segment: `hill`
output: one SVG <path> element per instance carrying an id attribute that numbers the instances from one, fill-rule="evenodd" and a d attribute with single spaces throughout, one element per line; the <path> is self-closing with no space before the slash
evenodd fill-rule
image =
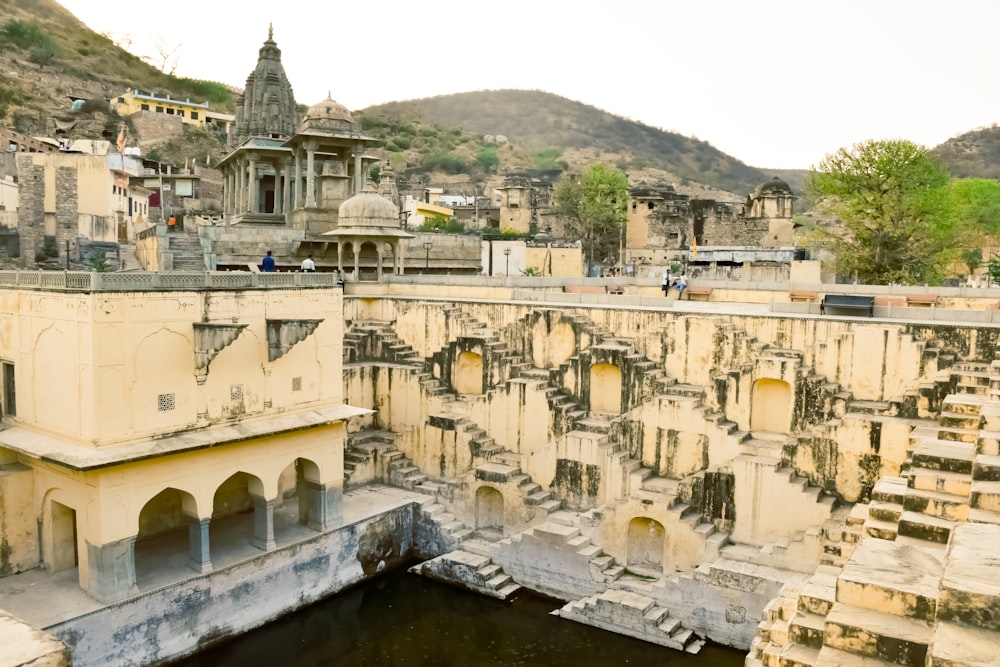
<path id="1" fill-rule="evenodd" d="M 52 136 L 56 121 L 77 121 L 79 138 L 115 137 L 120 120 L 103 102 L 131 88 L 200 101 L 207 101 L 218 111 L 233 111 L 233 95 L 231 89 L 223 84 L 177 77 L 164 73 L 113 43 L 110 39 L 91 30 L 54 0 L 3 0 L 0 4 L 0 111 L 0 123 L 26 134 Z M 85 112 L 74 112 L 71 105 L 73 97 L 94 101 Z M 205 156 L 205 143 L 202 137 L 193 137 L 199 148 L 191 154 Z M 67 138 L 77 138 L 70 130 Z"/>
<path id="2" fill-rule="evenodd" d="M 692 182 L 743 195 L 774 175 L 747 165 L 700 140 L 661 130 L 550 93 L 521 90 L 492 90 L 447 95 L 378 105 L 361 110 L 366 130 L 373 126 L 391 124 L 386 118 L 397 122 L 455 128 L 476 136 L 505 137 L 512 149 L 521 152 L 522 168 L 546 168 L 571 165 L 566 156 L 597 157 L 630 173 L 632 179 L 647 170 L 669 174 L 682 186 Z"/>
<path id="3" fill-rule="evenodd" d="M 1000 179 L 1000 127 L 995 125 L 991 127 L 976 129 L 952 138 L 932 149 L 931 153 L 939 159 L 954 177 Z"/>

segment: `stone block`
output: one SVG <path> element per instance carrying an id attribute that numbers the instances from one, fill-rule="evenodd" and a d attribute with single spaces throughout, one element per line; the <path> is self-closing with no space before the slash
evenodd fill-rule
<path id="1" fill-rule="evenodd" d="M 900 665 L 923 665 L 932 634 L 932 625 L 925 621 L 857 607 L 837 602 L 826 618 L 824 641 L 827 647 Z"/>
<path id="2" fill-rule="evenodd" d="M 928 650 L 927 667 L 985 667 L 996 664 L 1000 653 L 1000 634 L 978 628 L 972 628 L 948 622 L 940 622 L 936 625 L 932 643 Z"/>
<path id="3" fill-rule="evenodd" d="M 836 601 L 856 607 L 932 621 L 935 614 L 938 585 L 943 568 L 942 554 L 933 549 L 925 550 L 906 544 L 877 539 L 868 539 L 861 543 L 839 577 L 836 589 Z"/>
<path id="4" fill-rule="evenodd" d="M 956 527 L 948 552 L 948 558 L 941 581 L 938 605 L 938 620 L 950 621 L 995 632 L 1000 630 L 1000 562 L 996 557 L 995 545 L 1000 544 L 1000 526 L 983 524 L 964 524 Z"/>

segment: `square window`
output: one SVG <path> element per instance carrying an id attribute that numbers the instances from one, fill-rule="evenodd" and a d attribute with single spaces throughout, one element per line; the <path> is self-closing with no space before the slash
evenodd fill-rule
<path id="1" fill-rule="evenodd" d="M 230 390 L 230 400 L 234 402 L 238 402 L 243 400 L 243 389 L 242 385 L 231 385 Z"/>
<path id="2" fill-rule="evenodd" d="M 301 391 L 301 383 L 302 377 L 293 377 L 292 380 L 292 391 Z"/>
<path id="3" fill-rule="evenodd" d="M 160 394 L 158 397 L 158 411 L 162 412 L 174 410 L 176 406 L 175 401 L 175 394 L 170 393 L 168 394 Z"/>

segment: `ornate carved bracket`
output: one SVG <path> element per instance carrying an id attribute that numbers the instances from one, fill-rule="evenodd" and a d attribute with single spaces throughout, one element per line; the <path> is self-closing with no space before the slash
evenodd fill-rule
<path id="1" fill-rule="evenodd" d="M 209 323 L 194 323 L 195 341 L 195 366 L 197 375 L 203 377 L 207 375 L 210 363 L 224 348 L 233 342 L 249 324 Z"/>
<path id="2" fill-rule="evenodd" d="M 309 336 L 324 319 L 267 319 L 266 323 L 268 346 L 268 355 L 269 361 L 274 361 L 280 358 L 295 345 Z"/>

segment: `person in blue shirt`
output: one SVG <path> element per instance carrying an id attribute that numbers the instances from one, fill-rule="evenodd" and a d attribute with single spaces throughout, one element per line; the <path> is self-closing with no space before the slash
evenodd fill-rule
<path id="1" fill-rule="evenodd" d="M 272 251 L 268 250 L 266 256 L 262 259 L 261 266 L 261 272 L 275 272 L 275 262 L 272 256 Z"/>

